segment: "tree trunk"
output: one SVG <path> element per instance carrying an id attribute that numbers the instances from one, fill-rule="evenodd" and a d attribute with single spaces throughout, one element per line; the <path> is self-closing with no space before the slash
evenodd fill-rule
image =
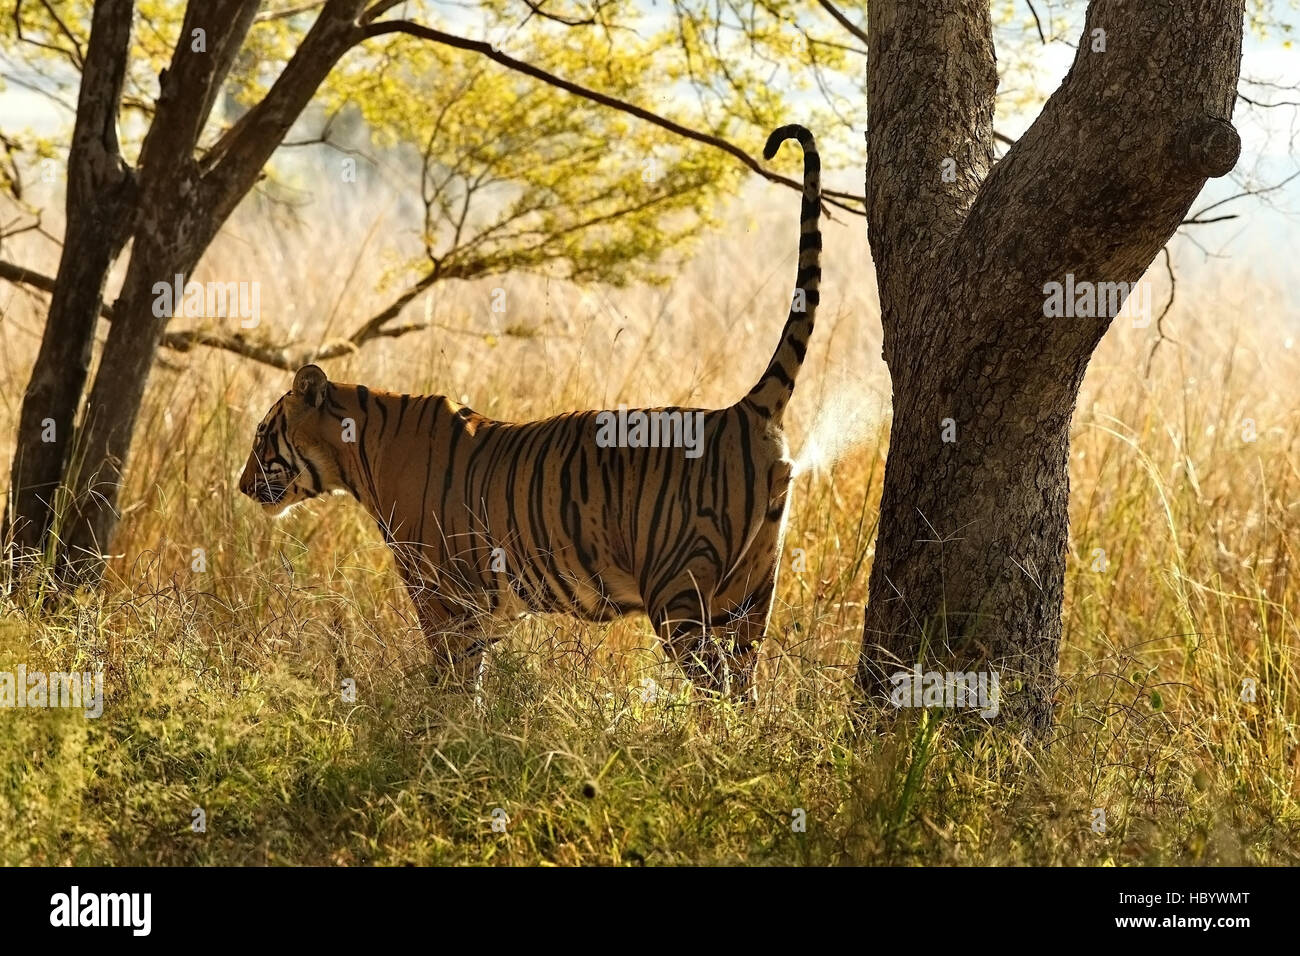
<path id="1" fill-rule="evenodd" d="M 992 159 L 992 106 L 996 84 L 988 0 L 873 0 L 869 20 L 867 197 L 870 238 L 881 293 L 884 355 L 892 376 L 894 413 L 858 679 L 869 698 L 888 697 L 891 674 L 903 669 L 997 671 L 1001 687 L 1000 713 L 1039 733 L 1050 727 L 1060 638 L 1067 542 L 1069 427 L 1084 371 L 1114 315 L 1045 318 L 1048 283 L 1136 283 L 1178 226 L 1208 177 L 1225 175 L 1236 162 L 1241 144 L 1230 123 L 1241 56 L 1243 0 L 1092 0 L 1072 69 L 1030 129 L 995 166 Z"/>
<path id="2" fill-rule="evenodd" d="M 153 283 L 178 274 L 188 277 L 199 254 L 188 245 L 191 236 L 177 237 L 170 228 L 160 234 L 137 238 L 122 291 L 114 306 L 114 316 L 87 403 L 80 438 L 81 470 L 68 476 L 75 490 L 63 532 L 63 548 L 58 559 L 61 576 L 69 582 L 93 583 L 101 572 L 118 516 L 116 506 L 135 425 L 157 349 L 169 317 L 153 316 Z"/>
<path id="3" fill-rule="evenodd" d="M 55 493 L 72 458 L 74 426 L 90 364 L 95 330 L 107 275 L 128 236 L 134 207 L 134 178 L 119 152 L 116 130 L 117 112 L 131 37 L 132 0 L 104 0 L 95 6 L 68 162 L 65 235 L 55 288 L 39 351 L 21 407 L 3 539 L 21 552 L 45 552 L 54 518 Z"/>
<path id="4" fill-rule="evenodd" d="M 999 705 L 1013 713 L 1020 690 L 1033 689 L 1019 700 L 1021 717 L 1038 730 L 1050 724 L 1063 598 L 1068 510 L 1068 431 L 1085 362 L 1069 360 L 1042 370 L 1014 349 L 988 359 L 931 366 L 905 389 L 897 389 L 864 641 L 863 679 L 868 687 L 886 684 L 891 673 L 928 661 L 938 670 L 998 672 L 1003 702 Z"/>

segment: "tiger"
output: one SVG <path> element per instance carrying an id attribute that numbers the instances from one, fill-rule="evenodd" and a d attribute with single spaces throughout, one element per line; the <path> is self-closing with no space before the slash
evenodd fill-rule
<path id="1" fill-rule="evenodd" d="M 499 638 L 493 623 L 512 613 L 559 612 L 597 623 L 637 612 L 648 615 L 667 654 L 697 689 L 744 699 L 751 691 L 757 655 L 771 616 L 794 467 L 782 422 L 814 327 L 821 278 L 820 161 L 814 137 L 804 126 L 787 124 L 770 133 L 763 154 L 770 161 L 787 138 L 799 141 L 804 159 L 795 291 L 781 339 L 764 373 L 738 403 L 722 409 L 664 407 L 626 411 L 576 411 L 525 424 L 494 420 L 444 396 L 397 394 L 331 381 L 320 367 L 306 364 L 260 423 L 238 487 L 272 516 L 327 493 L 351 494 L 375 520 L 407 589 L 440 677 L 481 687 L 484 656 Z M 661 425 L 669 441 L 646 441 L 646 423 Z"/>

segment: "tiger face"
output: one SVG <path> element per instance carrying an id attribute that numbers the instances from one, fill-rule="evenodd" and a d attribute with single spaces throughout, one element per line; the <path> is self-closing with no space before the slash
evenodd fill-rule
<path id="1" fill-rule="evenodd" d="M 261 504 L 268 514 L 279 517 L 295 505 L 341 488 L 337 452 L 326 439 L 322 428 L 327 418 L 323 410 L 328 390 L 328 382 L 324 372 L 317 366 L 309 365 L 299 370 L 294 379 L 293 388 L 274 404 L 257 428 L 252 449 L 239 482 L 241 492 Z"/>

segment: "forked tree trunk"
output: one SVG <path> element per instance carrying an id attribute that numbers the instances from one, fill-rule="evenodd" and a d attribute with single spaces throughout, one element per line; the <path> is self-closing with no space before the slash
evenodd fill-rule
<path id="1" fill-rule="evenodd" d="M 85 460 L 95 466 L 80 476 L 64 540 L 62 563 L 67 577 L 84 582 L 97 579 L 118 520 L 118 502 L 149 372 L 170 316 L 153 314 L 154 283 L 171 282 L 177 273 L 187 279 L 213 238 L 261 175 L 262 170 L 340 57 L 363 38 L 358 20 L 365 0 L 327 0 L 304 40 L 262 101 L 229 130 L 201 161 L 194 158 L 198 140 L 222 84 L 251 25 L 260 0 L 191 0 L 177 49 L 162 80 L 157 112 L 140 157 L 140 214 L 132 257 L 87 407 L 82 439 Z M 185 41 L 196 27 L 206 30 L 208 55 L 194 56 Z"/>
<path id="2" fill-rule="evenodd" d="M 197 205 L 195 148 L 213 102 L 257 11 L 257 0 L 216 0 L 189 4 L 169 69 L 160 74 L 160 96 L 135 175 L 128 170 L 117 151 L 116 125 L 133 15 L 133 0 L 110 0 L 96 4 L 92 22 L 92 51 L 99 32 L 102 63 L 87 62 L 81 81 L 77 129 L 87 126 L 86 143 L 78 152 L 76 133 L 70 158 L 67 237 L 50 316 L 25 400 L 13 472 L 11 517 L 19 546 L 46 548 L 53 519 L 53 491 L 61 483 L 72 492 L 57 548 L 62 571 L 98 570 L 116 515 L 114 505 L 127 445 L 112 454 L 102 436 L 104 423 L 114 424 L 124 409 L 133 421 L 165 320 L 154 339 L 139 330 L 139 310 L 149 309 L 151 284 L 175 273 L 168 267 L 185 262 L 187 273 L 215 230 L 201 227 L 213 214 Z M 113 259 L 131 235 L 135 235 L 127 278 L 85 416 L 74 442 L 72 422 L 83 396 L 104 280 Z M 48 399 L 39 386 L 53 382 L 61 428 L 57 455 L 27 423 L 37 422 Z M 129 185 L 130 215 L 124 215 L 117 193 L 103 191 L 115 176 Z M 107 509 L 111 520 L 91 531 L 85 518 L 88 510 Z M 74 313 L 62 318 L 59 305 L 64 299 L 78 306 Z M 149 271 L 155 275 L 141 293 L 142 276 Z M 122 362 L 123 344 L 131 357 Z"/>
<path id="3" fill-rule="evenodd" d="M 884 352 L 893 383 L 893 422 L 859 670 L 859 686 L 873 700 L 889 696 L 891 674 L 922 662 L 927 670 L 997 670 L 1002 688 L 1001 713 L 1040 733 L 1050 726 L 1059 647 L 1067 544 L 1069 427 L 1084 371 L 1111 318 L 1046 318 L 1046 283 L 1136 283 L 1176 229 L 1208 177 L 1225 175 L 1237 160 L 1241 144 L 1230 123 L 1241 57 L 1243 0 L 1092 0 L 1072 69 L 1028 132 L 994 166 L 992 120 L 996 78 L 988 0 L 871 0 L 869 24 L 867 197 L 870 241 L 881 293 Z"/>

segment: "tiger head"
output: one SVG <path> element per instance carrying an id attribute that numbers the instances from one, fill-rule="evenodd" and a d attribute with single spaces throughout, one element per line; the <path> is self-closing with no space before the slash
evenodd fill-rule
<path id="1" fill-rule="evenodd" d="M 332 424 L 337 432 L 338 421 L 325 414 L 324 408 L 330 387 L 325 371 L 314 365 L 306 365 L 296 373 L 292 389 L 273 405 L 257 429 L 252 449 L 239 483 L 240 491 L 261 504 L 266 512 L 274 516 L 281 516 L 294 505 L 343 487 L 338 460 L 338 448 L 326 439 L 326 430 Z"/>

